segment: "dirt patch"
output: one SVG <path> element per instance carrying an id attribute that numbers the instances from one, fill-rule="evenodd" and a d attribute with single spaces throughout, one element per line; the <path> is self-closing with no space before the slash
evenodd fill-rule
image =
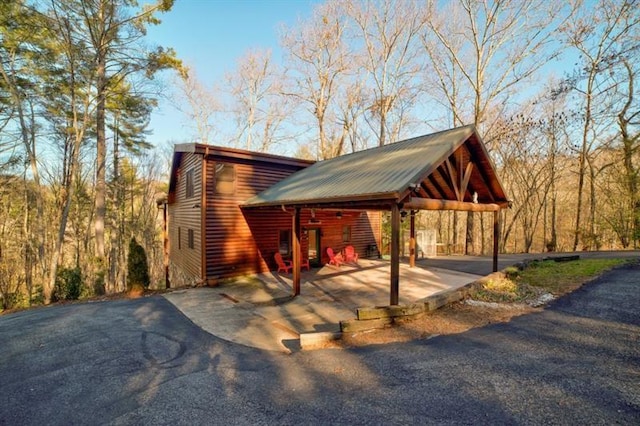
<path id="1" fill-rule="evenodd" d="M 535 308 L 519 304 L 502 304 L 499 308 L 480 306 L 470 306 L 463 302 L 458 302 L 420 316 L 398 321 L 393 325 L 386 328 L 353 333 L 344 333 L 341 340 L 329 343 L 324 347 L 356 347 L 377 344 L 383 344 L 395 342 L 404 342 L 419 339 L 425 339 L 435 336 L 461 333 L 473 328 L 485 326 L 490 324 L 508 322 L 514 317 L 533 312 L 539 311 L 543 308 Z"/>

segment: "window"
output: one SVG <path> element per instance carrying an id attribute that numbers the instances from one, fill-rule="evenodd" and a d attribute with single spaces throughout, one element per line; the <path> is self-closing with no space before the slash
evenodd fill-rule
<path id="1" fill-rule="evenodd" d="M 179 251 L 181 248 L 181 229 L 182 228 L 178 227 L 177 239 L 178 247 Z"/>
<path id="2" fill-rule="evenodd" d="M 194 170 L 192 169 L 188 171 L 187 172 L 185 176 L 186 178 L 186 198 L 190 198 L 194 196 Z"/>
<path id="3" fill-rule="evenodd" d="M 236 179 L 235 168 L 233 164 L 225 163 L 215 163 L 215 191 L 217 194 L 228 195 L 233 195 L 235 192 L 235 181 Z"/>
<path id="4" fill-rule="evenodd" d="M 342 241 L 345 242 L 350 242 L 351 240 L 351 226 L 349 225 L 345 225 L 343 226 L 342 235 Z"/>
<path id="5" fill-rule="evenodd" d="M 291 234 L 290 230 L 279 230 L 279 247 L 278 249 L 280 254 L 284 256 L 290 255 L 291 251 Z"/>
<path id="6" fill-rule="evenodd" d="M 188 248 L 193 249 L 194 249 L 194 233 L 193 229 L 188 229 Z"/>

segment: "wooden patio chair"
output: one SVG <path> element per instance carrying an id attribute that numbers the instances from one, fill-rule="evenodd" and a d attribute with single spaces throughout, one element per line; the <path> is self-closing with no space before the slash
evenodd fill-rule
<path id="1" fill-rule="evenodd" d="M 282 256 L 278 251 L 274 256 L 276 262 L 278 267 L 277 273 L 278 271 L 278 273 L 282 271 L 285 273 L 289 273 L 293 268 L 293 263 L 289 260 L 285 261 L 282 257 Z"/>
<path id="2" fill-rule="evenodd" d="M 309 259 L 305 259 L 301 257 L 301 269 L 305 267 L 308 272 L 310 269 L 310 264 Z"/>
<path id="3" fill-rule="evenodd" d="M 354 246 L 350 245 L 349 245 L 344 248 L 345 257 L 344 262 L 347 263 L 356 263 L 357 265 L 358 259 L 358 255 L 356 251 L 355 250 Z"/>
<path id="4" fill-rule="evenodd" d="M 293 260 L 283 260 L 281 253 L 276 253 L 274 257 L 278 266 L 278 272 L 283 271 L 286 273 L 290 273 L 288 272 L 293 269 Z M 310 269 L 310 264 L 308 259 L 301 258 L 301 269 L 305 267 L 308 272 Z"/>
<path id="5" fill-rule="evenodd" d="M 334 252 L 332 248 L 328 247 L 327 250 L 327 256 L 328 254 L 330 260 L 328 264 L 330 265 L 334 265 L 339 268 L 341 264 L 342 263 L 343 263 L 342 255 L 340 253 L 336 254 Z"/>

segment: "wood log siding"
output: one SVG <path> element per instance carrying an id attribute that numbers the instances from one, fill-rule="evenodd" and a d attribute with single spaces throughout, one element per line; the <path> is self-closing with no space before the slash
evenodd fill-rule
<path id="1" fill-rule="evenodd" d="M 169 221 L 169 232 L 170 261 L 181 269 L 188 276 L 195 278 L 201 277 L 201 186 L 201 155 L 187 153 L 181 157 L 180 172 L 177 182 L 175 198 L 175 202 L 168 205 Z M 193 196 L 186 199 L 186 177 L 189 170 L 193 170 Z M 188 248 L 188 229 L 193 230 L 194 248 Z M 178 236 L 182 240 L 178 244 Z M 180 236 L 178 231 L 180 227 Z"/>
<path id="2" fill-rule="evenodd" d="M 170 261 L 187 275 L 214 284 L 218 279 L 241 275 L 263 272 L 276 269 L 274 255 L 279 247 L 279 230 L 291 230 L 293 208 L 286 212 L 279 209 L 248 209 L 243 211 L 240 207 L 244 201 L 306 166 L 278 164 L 253 159 L 249 160 L 220 156 L 209 156 L 206 160 L 205 211 L 204 222 L 201 218 L 203 155 L 198 153 L 185 153 L 181 159 L 174 201 L 168 207 L 169 217 Z M 380 247 L 381 217 L 379 212 L 344 211 L 340 220 L 334 210 L 316 210 L 315 216 L 322 224 L 310 224 L 311 214 L 310 209 L 302 209 L 301 224 L 302 229 L 319 228 L 321 233 L 321 264 L 328 263 L 327 246 L 339 252 L 347 245 L 353 245 L 360 256 L 364 258 L 369 245 L 376 244 Z M 235 169 L 235 192 L 227 195 L 216 193 L 215 174 L 217 162 L 233 164 Z M 194 169 L 194 196 L 186 199 L 186 171 Z M 308 257 L 308 235 L 303 231 L 301 245 L 303 257 Z M 351 226 L 351 241 L 343 243 L 343 228 L 346 224 Z M 189 228 L 194 232 L 194 248 L 189 250 L 187 242 Z M 201 229 L 204 229 L 205 236 L 204 246 L 201 242 Z M 181 245 L 178 250 L 178 228 L 180 228 Z"/>
<path id="3" fill-rule="evenodd" d="M 329 246 L 337 252 L 352 244 L 359 256 L 364 257 L 370 244 L 375 244 L 380 248 L 381 228 L 381 212 L 343 212 L 341 219 L 337 218 L 336 211 L 315 210 L 315 219 L 320 221 L 320 224 L 310 224 L 311 214 L 310 209 L 302 209 L 301 214 L 301 221 L 302 235 L 301 246 L 303 258 L 307 259 L 308 247 L 308 236 L 303 230 L 314 228 L 320 229 L 321 255 L 321 261 L 323 265 L 329 262 L 326 250 Z M 272 270 L 276 268 L 274 256 L 278 249 L 279 230 L 286 229 L 291 229 L 292 220 L 291 215 L 280 210 L 271 209 L 265 210 L 246 210 L 244 214 L 256 242 L 261 259 L 260 266 L 262 271 Z M 351 226 L 351 242 L 343 242 L 343 226 Z"/>
<path id="4" fill-rule="evenodd" d="M 250 227 L 240 206 L 246 200 L 304 167 L 299 167 L 255 161 L 251 161 L 222 157 L 207 158 L 207 198 L 205 231 L 206 235 L 206 280 L 213 282 L 218 279 L 233 276 L 270 271 L 272 259 L 278 244 L 278 230 L 291 228 L 291 216 L 285 212 L 273 210 L 257 212 L 255 223 Z M 216 194 L 215 189 L 215 162 L 233 164 L 235 168 L 235 193 L 230 195 Z M 263 247 L 274 247 L 274 251 L 266 255 L 259 249 Z"/>

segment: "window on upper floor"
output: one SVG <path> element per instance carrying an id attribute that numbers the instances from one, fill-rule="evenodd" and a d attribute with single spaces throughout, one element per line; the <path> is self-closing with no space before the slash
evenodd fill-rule
<path id="1" fill-rule="evenodd" d="M 194 171 L 195 170 L 191 169 L 186 172 L 185 176 L 186 182 L 186 193 L 185 197 L 190 198 L 194 196 Z"/>
<path id="2" fill-rule="evenodd" d="M 235 194 L 236 186 L 236 176 L 235 165 L 228 163 L 215 163 L 215 190 L 216 194 L 227 195 L 231 195 Z"/>

